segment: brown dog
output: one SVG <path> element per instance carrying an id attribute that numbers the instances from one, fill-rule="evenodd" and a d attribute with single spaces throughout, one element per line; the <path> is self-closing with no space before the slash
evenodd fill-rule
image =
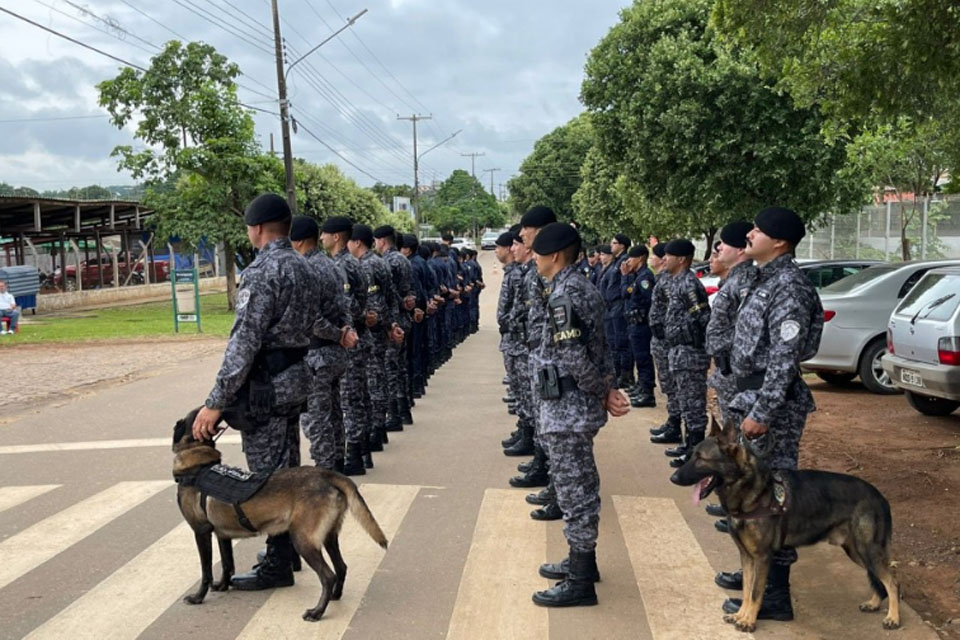
<path id="1" fill-rule="evenodd" d="M 256 536 L 260 534 L 277 535 L 289 532 L 294 548 L 318 574 L 323 591 L 317 605 L 303 614 L 303 620 L 319 621 L 331 599 L 341 598 L 347 567 L 340 554 L 338 537 L 347 508 L 374 541 L 386 550 L 388 542 L 353 481 L 341 474 L 314 467 L 299 467 L 275 471 L 251 498 L 235 506 L 208 496 L 202 497 L 200 489 L 182 480 L 220 463 L 221 457 L 213 442 L 194 440 L 191 430 L 198 408 L 176 423 L 173 440 L 174 462 L 173 473 L 178 482 L 178 504 L 185 519 L 194 531 L 201 562 L 202 578 L 199 589 L 184 600 L 191 604 L 201 604 L 209 588 L 218 591 L 227 591 L 234 571 L 232 539 Z M 222 563 L 222 576 L 220 582 L 213 583 L 211 532 L 217 535 Z M 325 562 L 321 548 L 327 549 L 334 571 Z"/>
<path id="2" fill-rule="evenodd" d="M 715 490 L 730 519 L 730 533 L 740 552 L 743 570 L 743 600 L 739 612 L 723 618 L 741 631 L 754 632 L 773 552 L 784 546 L 796 547 L 812 545 L 825 540 L 841 547 L 854 562 L 866 570 L 873 595 L 859 607 L 864 612 L 878 611 L 884 598 L 889 598 L 887 615 L 883 621 L 883 628 L 894 629 L 900 627 L 899 586 L 891 570 L 890 549 L 892 521 L 889 503 L 876 487 L 859 478 L 844 474 L 810 470 L 770 472 L 749 449 L 737 444 L 735 425 L 728 423 L 722 431 L 712 418 L 710 436 L 698 445 L 688 461 L 673 474 L 671 481 L 680 486 L 696 486 L 697 496 L 701 500 Z"/>

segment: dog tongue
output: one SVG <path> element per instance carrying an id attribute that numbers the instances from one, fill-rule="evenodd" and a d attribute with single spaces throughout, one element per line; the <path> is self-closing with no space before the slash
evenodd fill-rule
<path id="1" fill-rule="evenodd" d="M 711 477 L 707 476 L 694 486 L 694 492 L 692 497 L 694 506 L 699 506 L 701 499 L 701 494 L 703 490 L 711 481 Z"/>

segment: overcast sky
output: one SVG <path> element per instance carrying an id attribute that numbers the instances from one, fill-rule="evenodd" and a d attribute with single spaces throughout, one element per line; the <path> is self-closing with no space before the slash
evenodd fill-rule
<path id="1" fill-rule="evenodd" d="M 294 68 L 288 89 L 294 115 L 312 132 L 360 168 L 351 167 L 302 130 L 293 137 L 294 154 L 317 163 L 333 162 L 360 183 L 412 183 L 412 123 L 395 119 L 397 115 L 432 114 L 434 119 L 420 124 L 420 152 L 461 128 L 459 136 L 422 158 L 421 183 L 444 178 L 455 168 L 471 169 L 467 152 L 485 153 L 476 159 L 476 172 L 488 186 L 490 174 L 481 169 L 500 168 L 493 180 L 497 186 L 515 173 L 536 139 L 581 112 L 578 96 L 586 54 L 616 21 L 627 0 L 487 0 L 280 0 L 283 34 L 293 52 L 304 53 L 361 10 L 370 9 L 353 27 Z M 97 105 L 95 83 L 117 74 L 119 64 L 0 12 L 0 181 L 42 190 L 91 184 L 131 184 L 131 177 L 118 173 L 109 153 L 116 144 L 135 144 L 130 132 L 115 129 Z M 277 111 L 270 0 L 0 0 L 1 6 L 143 67 L 167 39 L 182 38 L 210 43 L 242 68 L 240 99 L 262 109 Z M 280 149 L 279 118 L 259 111 L 255 116 L 258 137 L 266 149 L 272 132 Z"/>

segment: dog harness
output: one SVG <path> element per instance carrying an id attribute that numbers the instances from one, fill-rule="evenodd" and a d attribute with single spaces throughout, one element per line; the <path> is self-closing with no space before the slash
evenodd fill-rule
<path id="1" fill-rule="evenodd" d="M 749 520 L 765 518 L 779 518 L 783 521 L 781 525 L 780 546 L 782 547 L 785 541 L 787 530 L 786 521 L 789 515 L 790 503 L 790 494 L 787 481 L 778 469 L 771 473 L 772 479 L 769 492 L 765 493 L 758 506 L 750 512 L 745 513 L 731 510 L 728 515 L 732 518 L 742 520 Z"/>
<path id="2" fill-rule="evenodd" d="M 207 516 L 207 500 L 208 496 L 233 506 L 239 523 L 249 531 L 257 534 L 257 530 L 252 524 L 244 512 L 241 505 L 253 497 L 271 477 L 272 473 L 252 472 L 220 464 L 210 464 L 182 474 L 175 474 L 174 478 L 178 485 L 198 488 L 201 497 L 200 503 L 203 513 Z M 178 507 L 180 498 L 178 491 Z"/>

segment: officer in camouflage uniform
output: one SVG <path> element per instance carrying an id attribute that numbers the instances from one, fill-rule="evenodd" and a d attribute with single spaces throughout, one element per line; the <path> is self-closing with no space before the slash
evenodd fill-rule
<path id="1" fill-rule="evenodd" d="M 264 194 L 254 199 L 247 207 L 244 217 L 251 244 L 260 252 L 244 272 L 236 303 L 236 317 L 215 384 L 194 422 L 193 433 L 197 439 L 212 438 L 226 408 L 244 414 L 256 427 L 242 432 L 243 448 L 250 471 L 269 472 L 299 465 L 299 416 L 307 397 L 312 377 L 304 360 L 315 320 L 319 311 L 316 279 L 309 263 L 292 249 L 289 237 L 291 214 L 285 199 L 275 194 Z M 288 534 L 267 537 L 267 552 L 263 561 L 250 572 L 233 577 L 232 584 L 235 589 L 256 590 L 292 585 L 294 550 Z M 245 395 L 249 401 L 237 400 Z"/>
<path id="2" fill-rule="evenodd" d="M 526 246 L 519 235 L 520 227 L 516 225 L 515 231 L 511 231 L 512 240 L 511 253 L 516 267 L 511 273 L 512 277 L 509 281 L 511 298 L 509 306 L 510 314 L 506 320 L 510 330 L 509 339 L 505 345 L 511 364 L 511 371 L 508 376 L 513 386 L 513 393 L 517 400 L 517 430 L 510 437 L 503 441 L 505 455 L 529 455 L 533 450 L 533 445 L 535 426 L 535 403 L 530 376 L 528 337 L 528 307 L 526 295 L 526 286 L 532 270 L 535 274 L 535 265 L 530 247 Z"/>
<path id="3" fill-rule="evenodd" d="M 668 243 L 665 249 L 665 267 L 671 274 L 671 288 L 664 320 L 664 337 L 669 349 L 668 357 L 670 370 L 675 382 L 675 391 L 686 432 L 684 444 L 666 451 L 666 455 L 677 458 L 670 463 L 672 467 L 682 466 L 695 446 L 704 439 L 707 421 L 706 408 L 706 379 L 710 361 L 705 351 L 705 331 L 710 315 L 710 307 L 704 287 L 691 270 L 690 266 L 695 250 L 693 243 L 685 239 L 677 239 Z"/>
<path id="4" fill-rule="evenodd" d="M 317 466 L 343 472 L 345 446 L 342 407 L 340 399 L 340 383 L 346 369 L 347 349 L 355 347 L 358 337 L 352 326 L 351 301 L 348 295 L 349 289 L 345 272 L 319 248 L 320 227 L 312 217 L 300 216 L 293 219 L 290 236 L 293 247 L 310 262 L 317 275 L 320 313 L 314 325 L 309 351 L 306 360 L 312 370 L 314 378 L 308 398 L 307 409 L 300 417 L 301 428 L 310 442 L 310 455 Z"/>
<path id="5" fill-rule="evenodd" d="M 394 297 L 397 302 L 396 317 L 399 326 L 408 340 L 412 336 L 413 314 L 417 300 L 413 280 L 413 272 L 409 260 L 401 254 L 397 248 L 397 233 L 391 225 L 383 225 L 374 230 L 373 235 L 376 250 L 389 267 Z M 408 393 L 408 376 L 406 362 L 404 340 L 399 343 L 389 341 L 385 354 L 386 380 L 388 387 L 388 413 L 386 427 L 387 431 L 402 431 L 404 424 L 413 424 Z"/>
<path id="6" fill-rule="evenodd" d="M 651 351 L 656 367 L 656 371 L 662 393 L 667 397 L 667 420 L 661 426 L 650 429 L 651 442 L 662 444 L 676 444 L 682 442 L 682 419 L 679 402 L 676 393 L 676 384 L 669 367 L 669 349 L 665 339 L 664 320 L 672 286 L 672 277 L 664 267 L 666 243 L 659 243 L 651 249 L 651 265 L 656 271 L 656 282 L 652 296 L 649 323 L 651 331 Z"/>
<path id="7" fill-rule="evenodd" d="M 500 335 L 499 349 L 502 354 L 508 382 L 509 396 L 516 404 L 521 393 L 518 389 L 515 363 L 508 353 L 512 335 L 510 321 L 512 310 L 513 296 L 518 266 L 514 261 L 512 250 L 514 236 L 508 231 L 499 235 L 495 243 L 495 253 L 498 260 L 503 266 L 503 276 L 498 299 L 497 318 Z"/>
<path id="8" fill-rule="evenodd" d="M 358 335 L 359 343 L 347 352 L 347 367 L 340 384 L 346 447 L 344 471 L 345 475 L 365 475 L 364 454 L 369 458 L 369 441 L 366 430 L 370 422 L 370 406 L 366 387 L 365 366 L 365 350 L 369 348 L 371 338 L 365 322 L 365 313 L 369 283 L 359 262 L 349 251 L 347 246 L 353 227 L 353 221 L 347 217 L 335 216 L 324 220 L 321 229 L 321 241 L 324 248 L 346 275 L 351 314 L 352 324 Z"/>
<path id="9" fill-rule="evenodd" d="M 371 451 L 380 451 L 388 441 L 386 426 L 388 403 L 388 384 L 385 379 L 387 351 L 390 345 L 401 343 L 404 334 L 397 321 L 400 305 L 394 289 L 390 268 L 384 260 L 371 250 L 374 238 L 372 229 L 367 225 L 355 224 L 349 244 L 350 252 L 360 261 L 369 281 L 365 321 L 370 331 L 371 338 L 365 360 L 365 371 L 371 410 L 371 423 L 368 435 Z"/>
<path id="10" fill-rule="evenodd" d="M 748 238 L 746 255 L 756 261 L 759 272 L 755 285 L 741 306 L 737 319 L 731 356 L 731 366 L 738 392 L 730 404 L 729 411 L 732 418 L 739 423 L 742 434 L 772 470 L 797 468 L 799 444 L 808 414 L 816 409 L 812 394 L 801 377 L 800 363 L 814 356 L 818 350 L 823 327 L 823 309 L 817 292 L 807 277 L 799 270 L 792 253 L 805 234 L 805 224 L 794 211 L 782 208 L 768 208 L 758 214 Z M 759 615 L 759 619 L 790 620 L 793 616 L 789 581 L 790 567 L 797 557 L 796 549 L 784 547 L 774 555 Z M 728 599 L 724 604 L 724 611 L 734 613 L 740 609 L 740 600 Z"/>
<path id="11" fill-rule="evenodd" d="M 574 264 L 580 247 L 580 237 L 576 229 L 564 223 L 552 223 L 541 229 L 533 242 L 538 271 L 547 283 L 546 320 L 540 328 L 541 337 L 532 355 L 540 401 L 538 431 L 541 444 L 548 452 L 557 500 L 565 523 L 564 534 L 569 545 L 569 556 L 564 562 L 541 565 L 540 574 L 545 577 L 562 580 L 553 587 L 533 594 L 533 602 L 545 606 L 572 606 L 597 604 L 594 583 L 599 577 L 596 561 L 596 544 L 600 514 L 599 477 L 593 453 L 593 439 L 607 420 L 608 411 L 615 417 L 629 412 L 628 400 L 616 389 L 612 361 L 605 341 L 602 299 L 597 289 L 588 282 Z"/>

